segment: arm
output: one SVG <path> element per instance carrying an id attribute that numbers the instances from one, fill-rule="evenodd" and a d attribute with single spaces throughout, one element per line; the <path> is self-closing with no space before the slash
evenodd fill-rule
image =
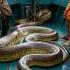
<path id="1" fill-rule="evenodd" d="M 64 17 L 66 20 L 69 14 L 70 8 L 70 0 L 68 0 L 68 3 L 64 12 Z"/>
<path id="2" fill-rule="evenodd" d="M 10 16 L 11 14 L 12 16 L 12 12 L 8 4 L 7 0 L 3 0 L 2 4 L 1 8 L 2 6 L 2 11 L 1 9 L 2 13 L 2 14 Z"/>
<path id="3" fill-rule="evenodd" d="M 67 19 L 67 15 L 69 10 L 70 10 L 70 0 L 69 0 L 66 8 L 64 12 L 64 18 Z"/>

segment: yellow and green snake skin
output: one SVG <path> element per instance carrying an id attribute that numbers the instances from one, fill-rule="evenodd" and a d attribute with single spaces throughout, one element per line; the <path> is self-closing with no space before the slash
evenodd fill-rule
<path id="1" fill-rule="evenodd" d="M 32 47 L 36 46 L 35 47 L 34 49 L 33 47 L 30 52 L 32 52 L 22 57 L 19 61 L 19 63 L 17 67 L 18 67 L 18 70 L 33 70 L 29 68 L 31 67 L 29 66 L 34 66 L 32 65 L 39 66 L 44 66 L 44 67 L 48 66 L 52 66 L 60 63 L 67 58 L 68 53 L 67 52 L 65 48 L 64 47 L 60 48 L 59 47 L 59 46 L 53 43 L 37 42 L 29 42 L 27 43 L 29 46 L 32 45 Z M 35 49 L 36 47 L 38 49 Z M 37 55 L 36 53 L 37 51 Z"/>
<path id="2" fill-rule="evenodd" d="M 29 66 L 34 65 L 36 65 L 34 64 L 39 65 L 41 62 L 43 66 L 50 66 L 60 63 L 63 59 L 63 55 L 61 49 L 58 48 L 57 45 L 47 43 L 47 41 L 50 41 L 58 39 L 58 35 L 57 32 L 53 31 L 52 29 L 38 26 L 29 26 L 25 27 L 19 28 L 10 34 L 6 36 L 1 38 L 0 41 L 0 61 L 9 61 L 17 59 L 22 57 L 23 55 L 25 60 L 26 57 L 30 59 L 29 60 L 25 62 L 27 62 L 26 64 Z M 26 40 L 27 42 L 26 37 L 30 34 L 35 34 L 33 33 L 37 34 L 36 33 L 40 34 L 37 36 L 42 35 L 42 37 L 43 37 L 43 34 L 45 34 L 45 36 L 46 37 L 42 38 L 41 38 L 40 42 L 28 42 L 20 44 L 20 42 L 22 38 Z M 41 57 L 41 59 L 47 59 L 45 60 L 40 60 L 40 62 L 38 62 Z M 45 61 L 46 61 L 46 63 L 42 62 Z M 46 41 L 44 40 L 42 39 L 46 39 Z M 40 57 L 39 59 L 38 57 L 39 55 Z M 33 59 L 34 57 L 35 59 L 35 60 Z M 27 70 L 29 69 L 24 69 Z M 49 57 L 49 61 L 48 59 Z M 37 58 L 38 60 L 36 60 Z M 52 39 L 49 39 L 50 38 Z M 42 41 L 44 42 L 41 42 Z M 33 60 L 30 60 L 31 59 Z"/>
<path id="3" fill-rule="evenodd" d="M 47 41 L 57 40 L 58 39 L 58 35 L 57 32 L 53 31 L 52 29 L 38 26 L 29 26 L 25 27 L 19 28 L 10 34 L 6 36 L 1 38 L 0 41 L 0 61 L 9 61 L 14 60 L 20 58 L 21 58 L 19 62 L 19 66 L 17 67 L 20 67 L 20 70 L 31 70 L 29 67 L 33 65 L 39 65 L 39 67 L 41 63 L 41 66 L 50 66 L 55 65 L 61 62 L 66 58 L 63 57 L 63 53 L 61 49 L 59 48 L 58 47 L 56 44 L 51 43 L 47 43 Z M 31 42 L 21 43 L 20 45 L 20 42 L 22 38 L 26 40 L 27 41 L 29 41 L 28 39 L 25 39 L 29 36 L 30 41 L 32 40 L 32 38 L 34 37 L 30 36 L 32 37 L 31 39 L 29 35 L 29 34 L 33 34 L 35 36 L 34 39 L 35 37 L 39 38 L 39 40 L 37 40 L 36 41 L 36 42 Z M 66 53 L 65 53 L 66 55 L 68 54 Z M 38 36 L 35 35 L 37 34 Z M 40 40 L 40 42 L 37 41 L 39 41 Z M 33 40 L 34 41 L 35 41 L 35 40 Z M 25 57 L 22 57 L 23 56 Z"/>

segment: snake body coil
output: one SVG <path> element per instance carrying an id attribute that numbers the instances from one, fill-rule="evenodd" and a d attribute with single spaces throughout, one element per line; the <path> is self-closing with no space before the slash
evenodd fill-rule
<path id="1" fill-rule="evenodd" d="M 62 48 L 59 48 L 60 46 L 57 45 L 52 43 L 44 43 L 44 42 L 28 42 L 29 44 L 29 46 L 32 45 L 32 48 L 33 46 L 37 46 L 37 47 L 34 47 L 38 49 L 39 48 L 39 50 L 35 50 L 35 49 L 33 49 L 33 52 L 31 51 L 32 53 L 30 53 L 30 54 L 22 57 L 22 58 L 19 60 L 19 64 L 18 64 L 18 70 L 32 70 L 32 69 L 30 69 L 29 67 L 35 65 L 35 66 L 45 66 L 46 67 L 46 66 L 52 66 L 61 63 L 63 60 L 65 60 L 67 57 L 68 54 L 67 51 L 65 50 L 65 48 L 63 49 Z M 35 54 L 37 52 L 38 54 Z M 46 53 L 44 53 L 45 51 Z M 31 54 L 34 53 L 34 54 Z M 42 50 L 41 49 L 42 48 Z M 37 51 L 38 51 L 38 52 Z M 44 53 L 44 54 L 43 53 Z"/>
<path id="2" fill-rule="evenodd" d="M 44 42 L 57 40 L 57 36 L 58 36 L 56 32 L 54 32 L 50 34 L 37 33 L 29 34 L 26 38 L 25 40 L 28 41 L 37 41 L 35 42 L 40 41 Z"/>
<path id="3" fill-rule="evenodd" d="M 63 53 L 64 48 L 63 50 L 58 47 L 61 47 L 57 45 L 52 43 L 45 43 L 48 41 L 54 40 L 58 39 L 58 34 L 54 31 L 52 29 L 43 27 L 35 26 L 27 26 L 29 27 L 25 27 L 19 28 L 15 31 L 8 35 L 0 39 L 0 61 L 10 61 L 16 59 L 21 58 L 19 62 L 19 64 L 18 68 L 19 66 L 18 70 L 20 67 L 20 70 L 31 70 L 29 67 L 33 65 L 42 66 L 52 66 L 57 64 L 61 62 L 65 59 L 67 58 L 68 53 L 64 52 Z M 20 42 L 22 38 L 27 38 L 24 40 L 28 41 L 32 41 L 32 38 L 39 38 L 40 36 L 40 41 L 45 41 L 43 42 L 28 42 L 20 44 L 19 42 Z M 33 34 L 30 39 L 30 35 L 28 38 L 29 33 L 30 34 L 32 35 Z M 33 41 L 35 41 L 34 39 Z M 47 40 L 44 40 L 45 39 Z M 23 56 L 25 57 L 22 57 Z"/>
<path id="4" fill-rule="evenodd" d="M 47 59 L 46 62 L 48 61 L 48 58 L 50 58 L 49 62 L 45 64 L 48 64 L 45 66 L 51 66 L 57 64 L 61 62 L 63 58 L 62 56 L 63 56 L 62 52 L 58 47 L 57 49 L 57 45 L 49 44 L 50 43 L 38 42 L 28 42 L 21 44 L 19 44 L 19 43 L 22 38 L 26 38 L 29 34 L 38 33 L 41 35 L 41 34 L 45 34 L 46 41 L 50 41 L 53 40 L 52 38 L 54 37 L 54 40 L 57 38 L 58 38 L 58 36 L 56 32 L 49 28 L 42 27 L 36 26 L 27 26 L 29 27 L 25 27 L 19 28 L 15 31 L 8 35 L 0 39 L 0 61 L 9 61 L 20 58 L 25 55 L 28 55 L 24 57 L 28 57 L 30 60 L 31 56 L 33 60 L 33 56 L 34 58 L 39 60 L 35 54 L 39 54 L 37 55 L 41 56 L 42 59 L 46 58 Z M 52 37 L 51 38 L 51 39 L 48 38 Z M 35 55 L 32 55 L 33 53 Z M 31 63 L 33 61 L 32 59 Z M 58 62 L 55 61 L 59 60 L 58 61 Z M 58 58 L 60 59 L 55 59 Z M 43 41 L 42 39 L 41 41 Z M 31 55 L 29 55 L 30 53 Z M 50 61 L 51 59 L 51 63 Z"/>
<path id="5" fill-rule="evenodd" d="M 48 9 L 44 9 L 46 10 L 41 10 L 38 12 L 37 13 L 35 19 L 35 21 L 27 19 L 22 19 L 16 20 L 16 24 L 18 25 L 16 28 L 20 27 L 29 26 L 39 25 L 43 23 L 45 21 L 49 20 L 51 17 L 51 11 Z"/>
<path id="6" fill-rule="evenodd" d="M 1 38 L 0 41 L 0 48 L 3 48 L 10 47 L 20 42 L 21 38 L 19 37 L 21 37 L 19 33 L 17 32 L 19 31 L 15 31 L 10 34 L 6 36 Z"/>

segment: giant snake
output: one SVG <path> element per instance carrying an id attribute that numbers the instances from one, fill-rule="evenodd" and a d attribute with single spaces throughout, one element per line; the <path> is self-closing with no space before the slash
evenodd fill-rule
<path id="1" fill-rule="evenodd" d="M 25 43 L 29 46 L 31 45 L 32 47 L 36 46 L 34 47 L 37 48 L 38 50 L 37 52 L 36 50 L 36 49 L 32 48 L 30 52 L 32 52 L 32 51 L 34 52 L 22 57 L 19 61 L 19 63 L 17 67 L 18 67 L 18 70 L 33 70 L 28 67 L 33 66 L 42 66 L 46 67 L 47 65 L 47 67 L 55 65 L 60 63 L 66 59 L 68 55 L 68 54 L 65 48 L 57 45 L 53 43 L 37 42 L 27 42 L 29 43 Z M 34 53 L 38 52 L 38 54 L 36 54 Z M 60 47 L 62 48 L 59 48 Z M 38 48 L 39 48 L 40 49 L 38 49 Z"/>
<path id="2" fill-rule="evenodd" d="M 58 39 L 58 35 L 57 32 L 52 30 L 53 29 L 37 26 L 26 26 L 28 27 L 24 27 L 16 29 L 15 31 L 8 35 L 0 39 L 0 61 L 10 61 L 16 59 L 21 58 L 19 65 L 21 68 L 21 70 L 29 70 L 29 68 L 25 65 L 27 64 L 28 66 L 35 65 L 40 65 L 41 62 L 43 66 L 51 66 L 57 64 L 61 62 L 65 59 L 66 59 L 66 56 L 64 59 L 64 56 L 61 48 L 58 48 L 58 46 L 52 43 L 53 44 L 47 43 L 45 43 L 45 42 L 54 40 Z M 26 37 L 30 34 L 36 33 L 34 35 L 37 33 L 39 34 L 38 37 L 39 35 L 43 36 L 39 38 L 42 38 L 40 41 L 42 41 L 42 40 L 44 41 L 43 42 L 28 42 L 20 44 L 20 42 L 22 39 L 22 38 L 26 40 Z M 44 36 L 45 34 L 45 38 L 43 38 L 42 37 Z M 46 60 L 46 64 L 45 62 Z M 21 64 L 22 62 L 22 66 Z M 44 39 L 46 40 L 44 40 L 43 39 Z M 25 57 L 22 57 L 23 56 Z M 38 58 L 39 57 L 41 58 Z"/>

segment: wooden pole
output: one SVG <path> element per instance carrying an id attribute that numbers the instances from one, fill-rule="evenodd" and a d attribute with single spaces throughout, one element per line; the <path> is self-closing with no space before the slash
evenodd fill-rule
<path id="1" fill-rule="evenodd" d="M 36 0 L 34 0 L 34 23 L 36 20 Z"/>

